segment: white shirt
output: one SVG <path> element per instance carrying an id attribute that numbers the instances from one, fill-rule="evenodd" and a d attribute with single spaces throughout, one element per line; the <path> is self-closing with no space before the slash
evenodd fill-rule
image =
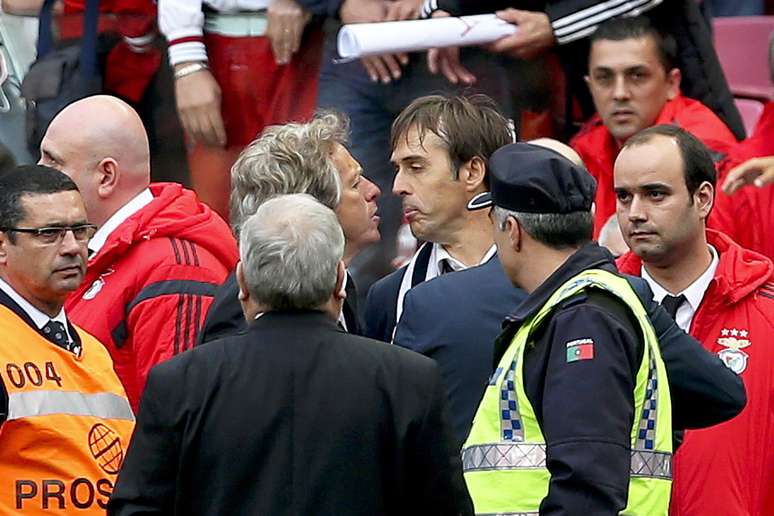
<path id="1" fill-rule="evenodd" d="M 342 327 L 345 331 L 349 332 L 344 315 L 343 310 L 343 303 L 342 305 L 342 309 L 339 313 L 338 322 Z M 342 290 L 345 290 L 347 285 L 349 273 L 347 269 L 345 274 L 342 286 Z"/>
<path id="2" fill-rule="evenodd" d="M 148 188 L 146 188 L 114 213 L 97 231 L 89 242 L 88 247 L 91 256 L 98 253 L 104 245 L 111 233 L 130 217 L 153 201 L 154 197 Z"/>
<path id="3" fill-rule="evenodd" d="M 654 294 L 654 300 L 659 303 L 668 295 L 673 295 L 677 297 L 684 295 L 686 299 L 679 307 L 676 313 L 676 324 L 688 334 L 691 326 L 692 320 L 702 301 L 707 289 L 715 275 L 719 261 L 718 253 L 714 247 L 707 245 L 712 255 L 712 261 L 704 273 L 685 289 L 681 292 L 673 294 L 666 290 L 651 277 L 643 265 L 641 269 L 641 277 L 646 280 Z"/>
<path id="4" fill-rule="evenodd" d="M 207 55 L 203 40 L 204 14 L 202 10 L 203 3 L 219 12 L 232 12 L 265 10 L 268 6 L 270 0 L 158 0 L 158 14 L 159 28 L 169 42 L 169 59 L 172 66 L 182 62 L 197 61 L 207 61 Z M 176 41 L 185 38 L 195 39 L 181 42 Z"/>
<path id="5" fill-rule="evenodd" d="M 72 342 L 65 312 L 63 307 L 56 316 L 52 318 L 41 311 L 20 295 L 6 282 L 0 278 L 0 289 L 14 301 L 31 319 L 38 329 L 42 329 L 51 320 L 58 322 L 64 326 L 69 342 Z"/>
<path id="6" fill-rule="evenodd" d="M 444 265 L 445 262 L 452 270 L 452 272 L 457 272 L 469 268 L 457 259 L 450 255 L 446 249 L 442 245 L 434 244 L 430 259 L 426 280 L 431 279 L 442 274 L 445 270 Z M 496 254 L 496 247 L 494 244 L 485 254 L 481 261 L 476 265 L 480 265 L 487 262 L 490 258 Z"/>

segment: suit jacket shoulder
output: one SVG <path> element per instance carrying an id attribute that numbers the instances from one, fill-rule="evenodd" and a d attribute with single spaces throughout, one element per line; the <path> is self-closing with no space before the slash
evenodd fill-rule
<path id="1" fill-rule="evenodd" d="M 212 304 L 207 313 L 206 318 L 198 339 L 197 345 L 212 341 L 245 328 L 246 324 L 242 310 L 237 298 L 239 289 L 236 279 L 235 272 L 232 271 L 221 286 L 216 290 Z"/>

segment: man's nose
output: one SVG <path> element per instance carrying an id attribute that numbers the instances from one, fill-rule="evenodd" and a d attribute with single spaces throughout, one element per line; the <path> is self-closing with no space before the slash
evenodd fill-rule
<path id="1" fill-rule="evenodd" d="M 624 100 L 630 98 L 629 88 L 625 76 L 622 74 L 616 76 L 614 80 L 613 89 L 613 97 L 618 100 Z"/>
<path id="2" fill-rule="evenodd" d="M 631 201 L 629 206 L 628 215 L 629 220 L 634 221 L 643 221 L 647 220 L 647 212 L 645 204 L 640 198 L 639 196 L 634 196 Z"/>
<path id="3" fill-rule="evenodd" d="M 404 173 L 398 170 L 395 176 L 392 190 L 393 194 L 398 195 L 406 195 L 410 193 L 408 189 L 409 188 Z"/>

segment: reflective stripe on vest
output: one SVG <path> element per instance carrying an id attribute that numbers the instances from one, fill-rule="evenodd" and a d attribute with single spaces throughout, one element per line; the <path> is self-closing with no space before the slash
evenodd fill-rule
<path id="1" fill-rule="evenodd" d="M 480 471 L 540 468 L 546 467 L 546 446 L 542 444 L 508 443 L 469 446 L 462 451 L 463 470 L 467 471 Z M 631 454 L 630 475 L 633 476 L 671 479 L 671 454 L 666 452 L 660 452 L 640 450 L 633 450 Z"/>
<path id="2" fill-rule="evenodd" d="M 523 355 L 531 341 L 531 335 L 562 301 L 585 289 L 596 288 L 607 290 L 625 302 L 637 319 L 645 341 L 642 359 L 637 372 L 633 395 L 635 402 L 630 440 L 631 452 L 628 505 L 620 514 L 635 515 L 667 515 L 671 483 L 672 436 L 671 423 L 671 400 L 667 388 L 666 373 L 655 334 L 639 299 L 625 279 L 602 270 L 587 270 L 571 279 L 556 291 L 533 317 L 522 324 L 502 358 L 485 392 L 475 417 L 470 434 L 462 452 L 465 477 L 477 514 L 537 514 L 541 502 L 548 492 L 550 477 L 546 464 L 546 446 L 544 437 L 523 385 Z"/>
<path id="3" fill-rule="evenodd" d="M 134 417 L 128 400 L 124 397 L 111 393 L 104 393 L 88 394 L 77 392 L 69 392 L 45 390 L 21 392 L 11 393 L 8 397 L 8 421 L 29 417 L 62 414 L 77 416 L 91 416 L 104 419 L 114 419 L 134 421 Z"/>

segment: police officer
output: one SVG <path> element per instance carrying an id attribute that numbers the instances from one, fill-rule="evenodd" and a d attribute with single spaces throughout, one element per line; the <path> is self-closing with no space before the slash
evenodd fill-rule
<path id="1" fill-rule="evenodd" d="M 653 329 L 638 298 L 626 280 L 617 275 L 611 254 L 591 241 L 593 224 L 591 209 L 596 184 L 588 173 L 551 150 L 518 142 L 499 149 L 490 159 L 491 191 L 472 199 L 468 209 L 490 208 L 498 254 L 509 279 L 529 294 L 509 318 L 495 349 L 496 368 L 483 397 L 462 454 L 465 476 L 477 513 L 626 514 L 658 515 L 667 513 L 671 481 L 672 427 L 670 398 L 665 369 Z"/>
<path id="2" fill-rule="evenodd" d="M 88 223 L 83 202 L 75 184 L 63 173 L 45 166 L 21 166 L 0 175 L 0 367 L 0 514 L 103 514 L 133 429 L 135 419 L 106 349 L 96 339 L 70 323 L 63 308 L 65 297 L 80 285 L 86 268 L 87 243 L 97 227 Z"/>

